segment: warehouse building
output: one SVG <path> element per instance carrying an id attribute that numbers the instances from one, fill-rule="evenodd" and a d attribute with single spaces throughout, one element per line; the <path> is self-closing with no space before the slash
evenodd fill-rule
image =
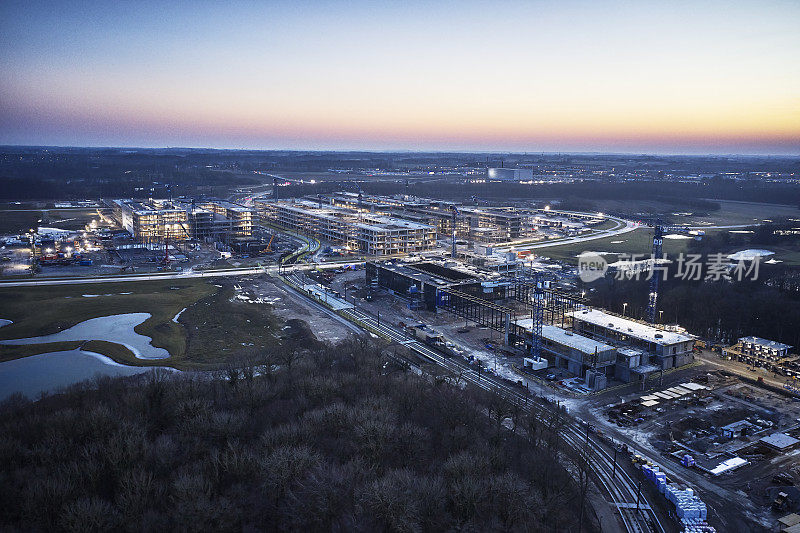
<path id="1" fill-rule="evenodd" d="M 586 309 L 569 313 L 573 323 L 573 329 L 578 333 L 609 342 L 621 347 L 627 347 L 639 349 L 648 355 L 650 361 L 641 361 L 642 364 L 655 364 L 661 369 L 667 369 L 688 364 L 693 360 L 693 348 L 694 338 L 687 334 L 658 327 L 622 317 L 595 309 Z"/>
<path id="2" fill-rule="evenodd" d="M 533 169 L 527 168 L 487 168 L 487 177 L 491 180 L 512 180 L 529 181 L 533 179 Z"/>

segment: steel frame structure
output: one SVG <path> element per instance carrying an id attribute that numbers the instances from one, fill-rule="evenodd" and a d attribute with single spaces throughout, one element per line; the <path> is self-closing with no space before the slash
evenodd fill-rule
<path id="1" fill-rule="evenodd" d="M 438 288 L 437 306 L 451 313 L 497 331 L 506 332 L 513 317 L 513 311 L 509 308 L 496 304 L 453 288 Z"/>

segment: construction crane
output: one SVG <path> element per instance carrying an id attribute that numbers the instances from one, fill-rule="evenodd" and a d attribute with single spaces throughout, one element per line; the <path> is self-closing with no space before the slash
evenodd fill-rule
<path id="1" fill-rule="evenodd" d="M 456 236 L 457 230 L 457 220 L 460 213 L 455 205 L 451 205 L 452 225 L 452 242 L 451 257 L 456 260 L 457 254 Z"/>
<path id="2" fill-rule="evenodd" d="M 659 283 L 659 276 L 655 271 L 655 262 L 663 257 L 663 240 L 665 232 L 672 232 L 684 235 L 690 234 L 690 231 L 685 227 L 664 224 L 660 218 L 652 221 L 640 222 L 644 225 L 654 227 L 652 250 L 653 270 L 649 285 L 648 305 L 646 315 L 647 322 L 654 323 L 657 313 L 657 307 Z M 700 235 L 691 235 L 697 239 Z"/>
<path id="3" fill-rule="evenodd" d="M 544 293 L 540 274 L 537 272 L 533 272 L 534 291 L 533 294 L 533 305 L 531 309 L 531 317 L 532 321 L 531 328 L 531 355 L 537 361 L 541 359 L 541 343 L 543 319 L 543 297 Z"/>
<path id="4" fill-rule="evenodd" d="M 265 247 L 264 253 L 270 253 L 273 251 L 271 247 L 271 245 L 275 237 L 275 234 L 273 233 L 266 248 Z"/>

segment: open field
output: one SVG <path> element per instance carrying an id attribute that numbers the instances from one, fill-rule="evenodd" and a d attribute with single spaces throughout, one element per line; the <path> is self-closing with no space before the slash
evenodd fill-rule
<path id="1" fill-rule="evenodd" d="M 39 226 L 54 227 L 71 230 L 81 230 L 94 219 L 99 219 L 98 210 L 93 208 L 45 209 L 11 209 L 0 209 L 0 235 L 17 234 L 24 233 L 31 229 Z"/>
<path id="2" fill-rule="evenodd" d="M 35 228 L 39 225 L 38 221 L 41 217 L 41 211 L 15 210 L 4 210 L 0 212 L 0 235 L 19 234 L 27 232 L 30 229 Z"/>
<path id="3" fill-rule="evenodd" d="M 684 216 L 674 216 L 673 213 L 684 212 L 691 213 L 697 210 L 685 206 L 681 206 L 658 200 L 593 200 L 592 202 L 601 212 L 614 212 L 645 216 L 663 215 L 672 222 L 678 224 L 687 224 L 699 226 L 708 225 L 746 225 L 757 224 L 765 220 L 772 220 L 783 217 L 800 218 L 800 211 L 797 207 L 769 204 L 728 201 L 708 199 L 720 205 L 720 209 L 701 216 L 696 215 Z"/>
<path id="4" fill-rule="evenodd" d="M 590 241 L 567 244 L 559 246 L 544 247 L 534 250 L 535 256 L 544 256 L 577 264 L 577 255 L 585 251 L 604 252 L 609 252 L 613 254 L 646 254 L 649 258 L 652 248 L 653 229 L 649 228 L 641 228 L 622 234 Z M 686 252 L 688 240 L 684 239 L 675 240 L 665 239 L 663 245 L 664 252 L 671 256 Z M 615 255 L 605 255 L 606 259 L 610 262 L 616 261 Z"/>
<path id="5" fill-rule="evenodd" d="M 91 284 L 71 286 L 0 288 L 0 317 L 15 322 L 0 329 L 0 339 L 12 339 L 52 334 L 92 318 L 116 314 L 140 312 L 150 313 L 151 317 L 134 329 L 137 333 L 151 337 L 153 345 L 168 350 L 172 357 L 165 359 L 139 360 L 126 347 L 115 343 L 95 340 L 87 343 L 65 342 L 18 346 L 0 346 L 0 361 L 57 350 L 70 349 L 83 345 L 83 349 L 101 353 L 121 363 L 142 366 L 172 366 L 178 368 L 205 368 L 217 365 L 244 352 L 262 349 L 281 343 L 276 333 L 281 323 L 272 313 L 269 305 L 248 303 L 234 300 L 234 289 L 229 285 L 212 284 L 204 280 L 167 280 L 155 282 Z M 172 320 L 182 311 L 178 322 Z"/>
<path id="6" fill-rule="evenodd" d="M 738 225 L 743 224 L 748 225 L 757 224 L 766 220 L 773 220 L 784 217 L 791 218 L 800 218 L 800 211 L 797 207 L 743 202 L 719 201 L 713 200 L 721 205 L 720 210 L 711 213 L 707 216 L 701 217 L 687 217 L 687 222 L 693 225 Z"/>

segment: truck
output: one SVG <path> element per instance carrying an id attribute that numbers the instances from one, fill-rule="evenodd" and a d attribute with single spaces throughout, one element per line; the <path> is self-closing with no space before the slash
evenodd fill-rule
<path id="1" fill-rule="evenodd" d="M 791 500 L 786 492 L 779 492 L 778 494 L 771 504 L 773 511 L 780 512 L 784 511 L 790 506 Z"/>
<path id="2" fill-rule="evenodd" d="M 406 331 L 416 339 L 421 342 L 427 345 L 438 349 L 448 356 L 454 353 L 450 345 L 445 342 L 443 335 L 437 333 L 429 328 L 424 324 L 420 324 L 416 325 L 409 325 L 405 327 Z"/>

